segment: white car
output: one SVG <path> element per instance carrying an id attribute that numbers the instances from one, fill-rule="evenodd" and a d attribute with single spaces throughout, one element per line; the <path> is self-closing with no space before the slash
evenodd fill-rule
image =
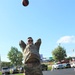
<path id="1" fill-rule="evenodd" d="M 71 67 L 75 67 L 75 62 L 73 63 L 71 63 Z"/>
<path id="2" fill-rule="evenodd" d="M 52 64 L 52 69 L 63 69 L 64 68 L 63 64 L 54 64 L 53 66 Z"/>
<path id="3" fill-rule="evenodd" d="M 2 74 L 10 74 L 10 69 L 7 67 L 3 67 L 2 70 Z"/>

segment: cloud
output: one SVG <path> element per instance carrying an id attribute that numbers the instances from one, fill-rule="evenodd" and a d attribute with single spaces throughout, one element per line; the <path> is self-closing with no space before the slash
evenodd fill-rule
<path id="1" fill-rule="evenodd" d="M 58 44 L 61 43 L 75 43 L 75 36 L 64 36 L 60 38 L 57 42 Z"/>

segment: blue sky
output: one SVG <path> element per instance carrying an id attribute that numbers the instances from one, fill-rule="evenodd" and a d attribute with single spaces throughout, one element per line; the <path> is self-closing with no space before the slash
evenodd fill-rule
<path id="1" fill-rule="evenodd" d="M 73 49 L 75 49 L 75 0 L 29 0 L 30 3 L 29 6 L 26 7 L 22 6 L 22 0 L 1 0 L 0 3 L 0 50 L 1 60 L 4 61 L 9 61 L 7 57 L 7 55 L 10 50 L 11 46 L 16 47 L 17 47 L 20 52 L 21 50 L 18 44 L 19 44 L 19 41 L 22 40 L 25 42 L 26 42 L 28 36 L 29 38 L 29 36 L 33 37 L 35 43 L 38 38 L 40 38 L 42 39 L 42 43 L 40 49 L 40 54 L 43 54 L 44 57 L 51 57 L 52 55 L 52 50 L 57 47 L 60 42 L 61 44 L 61 46 L 65 48 L 68 56 L 72 56 L 75 55 L 75 50 L 73 53 Z"/>

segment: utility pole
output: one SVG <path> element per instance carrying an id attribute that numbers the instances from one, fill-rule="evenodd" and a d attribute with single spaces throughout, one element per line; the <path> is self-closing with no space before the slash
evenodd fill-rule
<path id="1" fill-rule="evenodd" d="M 75 57 L 74 54 L 74 48 L 73 51 L 73 57 Z"/>
<path id="2" fill-rule="evenodd" d="M 59 47 L 61 44 L 62 43 L 59 43 Z"/>

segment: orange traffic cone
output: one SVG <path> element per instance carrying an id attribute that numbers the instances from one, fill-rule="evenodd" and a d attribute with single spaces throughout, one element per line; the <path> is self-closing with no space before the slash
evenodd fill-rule
<path id="1" fill-rule="evenodd" d="M 22 3 L 23 6 L 28 6 L 29 5 L 29 1 L 27 0 L 23 0 Z"/>

